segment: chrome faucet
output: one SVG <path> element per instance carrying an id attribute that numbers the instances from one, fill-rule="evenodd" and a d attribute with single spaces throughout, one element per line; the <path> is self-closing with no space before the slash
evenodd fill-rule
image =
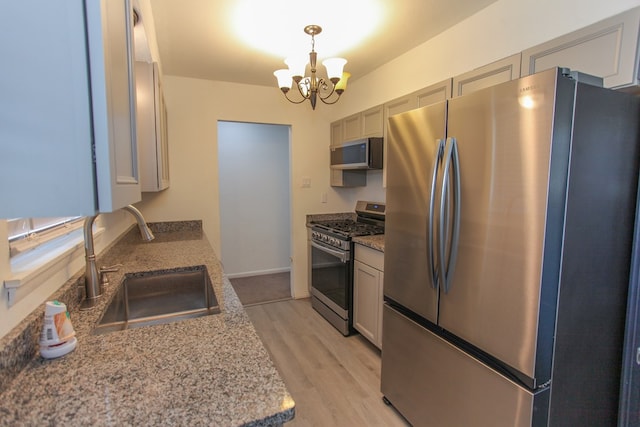
<path id="1" fill-rule="evenodd" d="M 93 234 L 93 224 L 98 215 L 86 217 L 84 224 L 84 239 L 86 266 L 84 279 L 85 285 L 85 298 L 80 307 L 81 310 L 89 309 L 95 306 L 98 298 L 102 295 L 103 291 L 101 284 L 101 278 L 107 271 L 116 271 L 111 267 L 99 272 L 96 263 Z M 140 211 L 131 205 L 129 205 L 122 208 L 135 216 L 143 241 L 150 241 L 154 239 L 154 235 L 147 225 Z"/>

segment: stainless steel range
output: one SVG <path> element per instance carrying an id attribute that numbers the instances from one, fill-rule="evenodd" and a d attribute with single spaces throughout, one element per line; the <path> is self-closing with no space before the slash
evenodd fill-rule
<path id="1" fill-rule="evenodd" d="M 311 233 L 311 300 L 313 308 L 324 317 L 345 336 L 349 335 L 354 332 L 352 325 L 353 303 L 353 237 L 371 235 L 384 234 L 385 205 L 382 203 L 358 201 L 355 209 L 356 219 L 317 221 L 312 222 Z"/>

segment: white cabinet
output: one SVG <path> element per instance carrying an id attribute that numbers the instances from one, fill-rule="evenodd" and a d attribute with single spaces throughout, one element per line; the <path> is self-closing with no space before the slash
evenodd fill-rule
<path id="1" fill-rule="evenodd" d="M 450 78 L 417 91 L 412 94 L 417 100 L 417 106 L 418 108 L 444 101 L 452 97 L 452 89 L 453 79 Z"/>
<path id="2" fill-rule="evenodd" d="M 357 187 L 366 186 L 367 179 L 366 170 L 348 170 L 330 169 L 330 185 L 333 187 Z"/>
<path id="3" fill-rule="evenodd" d="M 354 271 L 354 328 L 380 349 L 382 345 L 382 318 L 383 296 L 383 283 L 384 275 L 383 271 L 384 253 L 356 243 L 355 248 Z"/>
<path id="4" fill-rule="evenodd" d="M 137 118 L 137 134 L 140 157 L 141 185 L 142 192 L 155 192 L 163 190 L 169 187 L 169 163 L 166 109 L 159 72 L 158 64 L 138 61 L 136 65 Z"/>
<path id="5" fill-rule="evenodd" d="M 383 106 L 381 105 L 369 109 L 349 116 L 335 122 L 331 123 L 331 145 L 337 145 L 345 142 L 368 137 L 382 137 L 384 130 L 384 121 Z"/>
<path id="6" fill-rule="evenodd" d="M 383 107 L 384 106 L 380 105 L 373 108 L 366 110 L 361 113 L 362 117 L 361 138 L 371 137 L 383 137 L 384 125 Z"/>
<path id="7" fill-rule="evenodd" d="M 603 78 L 605 88 L 618 88 L 639 85 L 639 56 L 640 8 L 636 8 L 626 12 L 526 50 L 522 53 L 522 75 L 526 76 L 553 67 L 567 67 L 573 70 Z"/>
<path id="8" fill-rule="evenodd" d="M 429 86 L 412 93 L 388 102 L 383 105 L 384 113 L 385 134 L 387 130 L 388 118 L 396 114 L 398 114 L 438 102 L 441 102 L 451 98 L 452 88 L 452 79 L 447 79 L 438 83 Z"/>
<path id="9" fill-rule="evenodd" d="M 330 145 L 333 146 L 343 144 L 341 143 L 369 137 L 382 137 L 384 133 L 384 115 L 383 106 L 380 105 L 344 118 L 331 123 L 330 127 L 331 137 Z M 344 170 L 330 169 L 330 185 L 333 187 L 353 187 L 366 186 L 367 174 L 367 170 Z"/>
<path id="10" fill-rule="evenodd" d="M 520 77 L 521 58 L 521 54 L 519 53 L 478 68 L 453 78 L 453 89 L 452 96 L 457 97 L 485 88 L 516 79 Z"/>
<path id="11" fill-rule="evenodd" d="M 354 140 L 360 138 L 362 133 L 362 113 L 358 113 L 347 117 L 343 119 L 343 135 L 342 142 Z"/>
<path id="12" fill-rule="evenodd" d="M 343 120 L 337 120 L 339 121 L 332 122 L 330 126 L 331 138 L 330 145 L 332 146 L 341 144 L 344 140 L 344 131 Z"/>
<path id="13" fill-rule="evenodd" d="M 0 188 L 0 218 L 87 215 L 114 210 L 141 199 L 136 141 L 132 8 L 129 0 L 69 1 L 29 0 L 25 2 L 2 2 L 0 6 L 0 27 L 4 30 L 0 42 L 0 55 L 4 64 L 0 69 L 0 181 L 4 183 Z M 28 19 L 15 19 L 28 10 Z"/>

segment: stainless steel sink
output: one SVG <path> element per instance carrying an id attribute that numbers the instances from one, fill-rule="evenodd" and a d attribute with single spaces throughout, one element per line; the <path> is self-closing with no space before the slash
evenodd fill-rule
<path id="1" fill-rule="evenodd" d="M 134 273 L 127 274 L 113 299 L 106 309 L 93 334 L 99 334 L 144 326 L 168 323 L 180 320 L 219 313 L 220 309 L 208 275 L 206 267 L 202 265 L 177 269 Z"/>

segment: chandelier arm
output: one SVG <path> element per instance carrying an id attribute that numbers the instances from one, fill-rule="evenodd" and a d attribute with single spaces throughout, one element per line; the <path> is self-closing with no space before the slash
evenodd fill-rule
<path id="1" fill-rule="evenodd" d="M 302 97 L 305 101 L 306 100 L 310 98 L 310 93 L 311 93 L 313 89 L 311 84 L 310 81 L 307 81 L 308 78 L 303 78 L 303 79 L 299 81 L 296 85 L 298 92 Z M 306 95 L 302 88 L 304 87 L 302 86 L 306 87 Z"/>
<path id="2" fill-rule="evenodd" d="M 333 101 L 331 102 L 327 101 L 327 98 L 329 97 L 321 98 L 323 97 L 319 97 L 322 102 L 327 105 L 331 105 L 337 103 L 337 102 L 340 98 L 341 95 L 336 93 L 337 94 L 337 98 Z"/>
<path id="3" fill-rule="evenodd" d="M 303 97 L 301 100 L 297 101 L 290 98 L 289 99 L 288 93 L 284 92 L 283 93 L 286 99 L 290 102 L 294 104 L 300 104 L 307 100 L 308 99 L 303 96 Z"/>
<path id="4" fill-rule="evenodd" d="M 323 97 L 318 90 L 319 98 L 323 101 L 331 97 L 335 93 L 335 85 L 331 82 L 327 83 L 324 79 L 320 79 L 319 82 L 319 88 L 322 87 L 327 89 L 328 90 L 330 84 L 331 86 L 331 90 L 327 95 Z M 338 97 L 339 99 L 339 94 Z"/>

